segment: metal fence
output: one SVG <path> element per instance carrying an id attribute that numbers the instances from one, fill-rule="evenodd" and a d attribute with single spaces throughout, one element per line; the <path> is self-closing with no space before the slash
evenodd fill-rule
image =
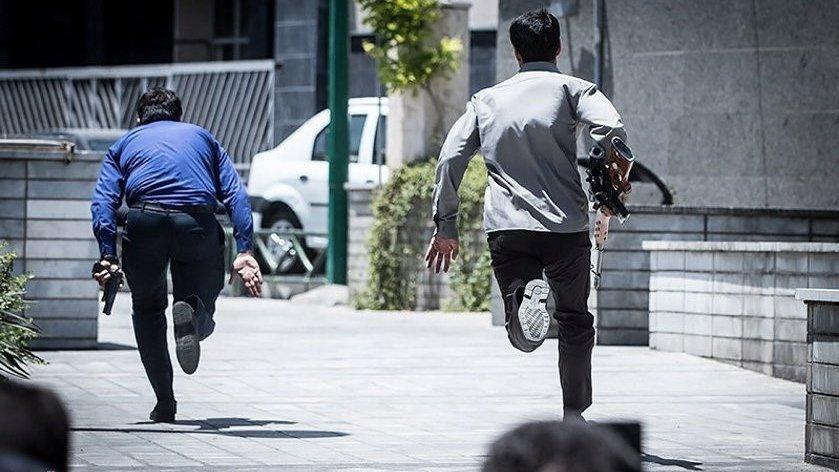
<path id="1" fill-rule="evenodd" d="M 269 284 L 278 284 L 295 285 L 303 290 L 307 290 L 328 283 L 325 276 L 326 250 L 316 251 L 311 258 L 303 246 L 306 236 L 327 237 L 324 233 L 309 233 L 300 230 L 280 231 L 265 229 L 254 229 L 254 252 L 262 267 L 264 281 Z M 228 272 L 225 277 L 229 277 L 229 271 L 237 255 L 236 243 L 233 234 L 233 228 L 225 226 L 225 267 Z M 282 249 L 287 245 L 294 247 L 292 258 L 296 259 L 295 269 L 288 272 L 283 271 L 280 267 L 283 259 L 289 256 L 288 251 Z M 232 295 L 241 295 L 246 292 L 239 280 L 234 278 L 235 283 Z"/>
<path id="2" fill-rule="evenodd" d="M 57 69 L 0 71 L 0 136 L 14 136 L 60 128 L 131 128 L 135 123 L 137 101 L 141 93 L 153 86 L 164 86 L 174 90 L 181 96 L 184 106 L 184 120 L 200 125 L 211 131 L 226 148 L 240 170 L 246 170 L 254 153 L 273 146 L 274 62 L 269 60 L 132 66 L 68 68 Z"/>

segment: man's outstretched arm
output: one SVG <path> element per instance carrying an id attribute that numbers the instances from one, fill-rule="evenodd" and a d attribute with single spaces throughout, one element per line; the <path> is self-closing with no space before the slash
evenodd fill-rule
<path id="1" fill-rule="evenodd" d="M 98 243 L 100 252 L 100 270 L 93 273 L 93 277 L 103 287 L 118 268 L 116 245 L 117 229 L 117 211 L 121 203 L 124 191 L 124 177 L 118 165 L 118 145 L 113 145 L 108 150 L 103 159 L 98 180 L 93 192 L 91 208 L 93 231 Z"/>
<path id="2" fill-rule="evenodd" d="M 124 184 L 124 179 L 122 173 L 117 164 L 117 151 L 113 145 L 104 156 L 97 183 L 94 189 L 91 206 L 93 230 L 99 245 L 101 256 L 116 256 L 116 241 L 117 227 L 116 214 L 122 199 Z"/>
<path id="3" fill-rule="evenodd" d="M 442 147 L 436 171 L 436 179 L 433 200 L 432 216 L 436 226 L 436 231 L 429 245 L 426 255 L 427 267 L 435 266 L 435 272 L 448 271 L 451 261 L 456 258 L 458 250 L 458 241 L 457 218 L 459 207 L 458 189 L 470 160 L 480 147 L 480 139 L 474 103 L 470 101 L 467 105 L 464 113 L 451 128 Z"/>
<path id="4" fill-rule="evenodd" d="M 261 294 L 262 277 L 257 260 L 252 256 L 253 244 L 253 224 L 250 204 L 245 190 L 228 154 L 220 144 L 216 142 L 218 173 L 218 196 L 226 208 L 234 229 L 234 236 L 238 254 L 233 263 L 229 283 L 233 282 L 233 273 L 238 274 L 251 295 L 257 297 Z"/>

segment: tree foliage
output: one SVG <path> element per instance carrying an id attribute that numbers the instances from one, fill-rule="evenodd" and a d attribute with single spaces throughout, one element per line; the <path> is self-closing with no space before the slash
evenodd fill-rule
<path id="1" fill-rule="evenodd" d="M 391 92 L 414 90 L 426 86 L 435 74 L 447 74 L 457 70 L 462 45 L 459 39 L 444 36 L 436 41 L 431 39 L 431 26 L 440 16 L 438 0 L 359 0 L 361 7 L 366 10 L 365 24 L 369 25 L 379 40 L 375 43 L 367 41 L 363 44 L 364 50 L 378 62 L 378 70 L 380 79 Z"/>

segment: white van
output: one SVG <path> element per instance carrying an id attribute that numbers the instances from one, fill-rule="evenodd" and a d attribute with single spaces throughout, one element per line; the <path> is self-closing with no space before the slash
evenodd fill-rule
<path id="1" fill-rule="evenodd" d="M 327 128 L 330 120 L 329 110 L 324 110 L 309 119 L 275 148 L 259 153 L 253 158 L 250 169 L 247 190 L 251 200 L 255 228 L 281 230 L 299 229 L 310 233 L 326 234 L 327 230 L 328 184 Z M 351 98 L 348 105 L 349 119 L 349 185 L 374 185 L 384 183 L 390 173 L 384 164 L 385 132 L 388 103 L 387 98 Z M 290 242 L 273 238 L 268 247 L 281 262 L 277 271 L 283 273 L 293 269 L 296 255 Z M 325 236 L 306 236 L 305 243 L 308 249 L 321 252 L 328 244 Z"/>

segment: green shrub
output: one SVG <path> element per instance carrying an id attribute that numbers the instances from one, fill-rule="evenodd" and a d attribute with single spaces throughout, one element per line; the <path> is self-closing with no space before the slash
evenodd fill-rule
<path id="1" fill-rule="evenodd" d="M 6 246 L 4 242 L 0 246 L 0 288 L 0 378 L 10 375 L 24 378 L 28 377 L 26 365 L 32 363 L 44 363 L 28 349 L 28 342 L 37 336 L 37 331 L 29 319 L 20 316 L 26 306 L 23 297 L 27 281 L 32 277 L 28 275 L 13 275 L 13 267 L 16 256 L 13 252 L 2 252 Z"/>
<path id="2" fill-rule="evenodd" d="M 386 185 L 375 194 L 373 201 L 373 223 L 368 240 L 369 276 L 366 289 L 353 300 L 358 309 L 390 310 L 410 310 L 416 307 L 417 282 L 424 267 L 424 255 L 431 232 L 422 230 L 429 221 L 436 161 L 426 161 L 405 166 L 394 171 Z M 461 248 L 459 256 L 450 269 L 451 285 L 454 296 L 444 307 L 451 310 L 476 311 L 488 310 L 489 305 L 490 268 L 485 239 L 481 236 L 484 192 L 487 180 L 486 169 L 481 158 L 475 157 L 470 164 L 460 187 L 461 209 L 458 220 Z M 424 235 L 418 240 L 411 236 L 417 234 Z"/>

